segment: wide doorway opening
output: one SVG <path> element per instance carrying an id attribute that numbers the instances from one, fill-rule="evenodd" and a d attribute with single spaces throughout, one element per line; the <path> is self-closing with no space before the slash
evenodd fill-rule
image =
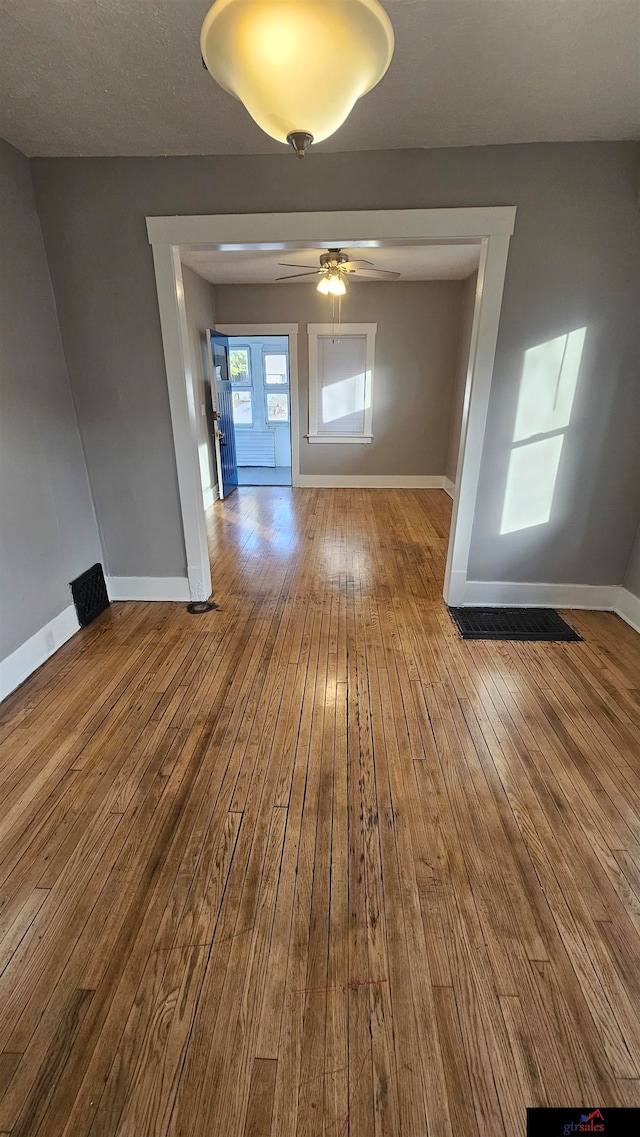
<path id="1" fill-rule="evenodd" d="M 229 337 L 229 363 L 233 405 L 233 417 L 239 485 L 256 486 L 292 485 L 290 367 L 290 352 L 288 336 L 242 334 Z"/>
<path id="2" fill-rule="evenodd" d="M 244 333 L 248 319 L 261 321 L 254 333 L 294 330 L 290 346 L 291 483 L 296 488 L 447 488 L 453 495 L 453 512 L 442 593 L 449 604 L 464 603 L 479 473 L 509 242 L 516 216 L 513 206 L 475 209 L 375 211 L 147 218 L 149 237 L 153 249 L 171 409 L 190 595 L 197 599 L 210 595 L 212 585 L 205 513 L 198 460 L 196 383 L 188 357 L 189 322 L 184 299 L 183 274 L 184 264 L 215 286 L 215 321 L 207 325 L 228 336 Z M 364 264 L 369 277 L 382 275 L 384 251 L 431 248 L 433 257 L 442 246 L 470 246 L 478 252 L 477 278 L 457 451 L 455 485 L 443 472 L 409 468 L 416 465 L 403 431 L 398 429 L 390 447 L 363 429 L 350 447 L 340 446 L 341 470 L 336 468 L 335 438 L 314 437 L 322 432 L 314 421 L 312 392 L 313 360 L 311 352 L 298 354 L 298 327 L 311 342 L 314 320 L 300 318 L 290 304 L 284 313 L 264 302 L 242 312 L 217 291 L 227 283 L 256 285 L 265 266 L 278 290 L 289 288 L 289 278 L 271 275 L 271 266 L 260 263 L 278 254 L 278 274 L 292 255 L 306 258 L 303 264 L 294 259 L 293 291 L 298 295 L 303 287 L 297 281 L 325 271 L 322 260 L 326 251 L 355 257 L 356 271 Z M 378 383 L 372 411 L 379 425 L 392 417 L 382 405 Z M 331 313 L 332 334 L 341 334 L 345 313 Z M 383 452 L 380 470 L 373 468 L 374 443 Z M 307 268 L 309 253 L 318 254 L 320 270 Z M 408 273 L 388 268 L 383 277 L 403 275 L 409 281 Z M 216 273 L 206 271 L 212 253 L 216 255 Z M 376 287 L 370 283 L 355 284 L 355 289 Z M 242 274 L 234 271 L 243 261 Z"/>

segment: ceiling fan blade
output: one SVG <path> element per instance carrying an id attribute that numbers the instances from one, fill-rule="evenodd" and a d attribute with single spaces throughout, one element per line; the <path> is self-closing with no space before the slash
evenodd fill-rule
<path id="1" fill-rule="evenodd" d="M 276 277 L 276 281 L 282 281 L 287 280 L 300 279 L 304 277 L 314 276 L 318 274 L 320 270 L 312 270 L 314 271 L 289 275 L 277 278 Z"/>
<path id="2" fill-rule="evenodd" d="M 317 271 L 322 271 L 314 266 L 307 265 L 295 264 L 288 262 L 278 262 L 278 267 L 292 267 L 308 269 L 314 268 Z"/>
<path id="3" fill-rule="evenodd" d="M 361 270 L 354 270 L 349 273 L 350 278 L 361 279 L 372 279 L 395 278 L 399 278 L 401 273 L 389 270 L 371 269 L 363 269 Z"/>
<path id="4" fill-rule="evenodd" d="M 355 260 L 350 260 L 343 263 L 340 267 L 347 271 L 358 268 L 366 267 L 374 267 L 374 263 L 363 259 L 359 259 Z"/>

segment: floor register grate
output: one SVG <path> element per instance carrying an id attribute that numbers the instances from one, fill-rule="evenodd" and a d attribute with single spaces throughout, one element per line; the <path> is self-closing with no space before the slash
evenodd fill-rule
<path id="1" fill-rule="evenodd" d="M 73 599 L 81 627 L 85 627 L 103 611 L 108 607 L 110 603 L 102 567 L 100 563 L 96 563 L 77 578 L 70 584 Z"/>
<path id="2" fill-rule="evenodd" d="M 525 608 L 507 608 L 453 607 L 449 609 L 463 639 L 513 640 L 526 641 L 581 641 L 582 637 L 553 609 Z"/>

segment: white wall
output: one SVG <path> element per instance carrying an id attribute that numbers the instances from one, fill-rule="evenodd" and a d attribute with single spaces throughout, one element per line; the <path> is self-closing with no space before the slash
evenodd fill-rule
<path id="1" fill-rule="evenodd" d="M 182 268 L 186 314 L 189 330 L 192 372 L 196 379 L 198 396 L 198 440 L 201 478 L 204 505 L 207 509 L 217 497 L 217 475 L 212 434 L 214 425 L 211 415 L 212 409 L 210 386 L 206 363 L 206 344 L 204 332 L 215 327 L 215 296 L 213 286 L 183 264 Z"/>
<path id="2" fill-rule="evenodd" d="M 0 660 L 8 657 L 73 604 L 67 583 L 103 557 L 67 373 L 39 220 L 36 211 L 28 159 L 0 140 L 0 453 L 0 607 Z M 44 642 L 28 654 L 35 667 L 46 655 Z M 78 625 L 74 617 L 63 623 L 68 632 Z M 17 683 L 25 676 L 14 669 L 10 671 Z M 56 623 L 53 645 L 62 625 Z M 7 679 L 3 691 L 16 684 Z"/>

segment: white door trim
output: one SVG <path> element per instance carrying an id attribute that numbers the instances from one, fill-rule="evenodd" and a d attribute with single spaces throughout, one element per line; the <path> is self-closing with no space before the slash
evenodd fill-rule
<path id="1" fill-rule="evenodd" d="M 212 407 L 214 414 L 218 414 L 217 395 L 212 350 L 211 329 L 205 329 L 206 347 L 206 357 L 207 377 L 209 384 L 209 390 Z M 222 500 L 224 495 L 223 484 L 223 477 L 220 444 L 217 434 L 217 426 L 214 426 L 214 433 L 212 437 L 217 484 L 217 496 Z M 215 498 L 209 501 L 203 496 L 204 509 L 209 508 Z"/>
<path id="2" fill-rule="evenodd" d="M 501 232 L 482 241 L 469 353 L 453 499 L 453 506 L 443 594 L 446 602 L 453 606 L 462 604 L 467 580 L 471 539 L 496 347 L 510 237 Z"/>
<path id="3" fill-rule="evenodd" d="M 477 239 L 499 233 L 510 235 L 514 230 L 515 206 L 496 207 L 300 212 L 286 213 L 173 216 L 147 217 L 147 228 L 150 244 L 228 246 L 241 249 L 252 246 L 280 249 L 281 245 L 307 247 L 310 240 L 322 247 L 339 236 L 343 242 L 342 247 L 361 247 L 363 242 L 384 241 L 391 243 L 411 242 L 421 239 L 447 241 Z"/>
<path id="4" fill-rule="evenodd" d="M 443 597 L 451 605 L 462 602 L 467 575 L 468 561 L 509 244 L 515 221 L 515 206 L 470 208 L 158 217 L 147 218 L 147 233 L 153 250 L 182 512 L 190 593 L 195 600 L 210 594 L 211 582 L 197 448 L 196 402 L 190 362 L 180 255 L 180 246 L 292 249 L 318 243 L 322 247 L 358 247 L 368 242 L 397 243 L 425 240 L 480 242 L 481 252 L 451 528 Z"/>
<path id="5" fill-rule="evenodd" d="M 199 461 L 196 380 L 192 368 L 179 245 L 161 242 L 152 245 L 168 387 L 179 491 L 182 513 L 189 592 L 192 600 L 205 600 L 211 595 L 211 580 L 205 516 Z"/>
<path id="6" fill-rule="evenodd" d="M 233 324 L 224 323 L 216 325 L 216 330 L 228 336 L 287 336 L 289 341 L 289 384 L 292 485 L 296 487 L 300 486 L 300 440 L 298 378 L 298 324 L 285 324 L 281 323 L 267 324 Z"/>

